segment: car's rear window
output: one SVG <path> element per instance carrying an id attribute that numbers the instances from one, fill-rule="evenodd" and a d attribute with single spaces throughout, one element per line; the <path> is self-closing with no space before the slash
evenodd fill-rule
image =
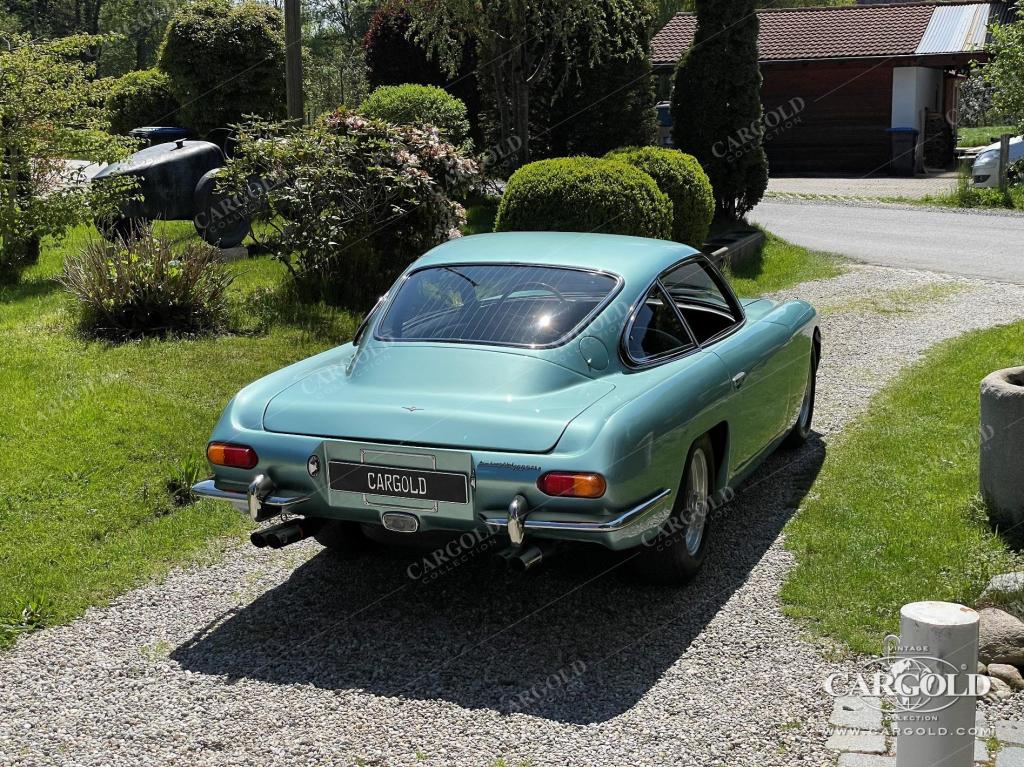
<path id="1" fill-rule="evenodd" d="M 523 346 L 556 345 L 571 335 L 600 308 L 616 287 L 617 279 L 609 275 L 577 269 L 529 265 L 490 264 L 428 267 L 413 273 L 404 281 L 376 331 L 379 340 L 440 341 Z"/>

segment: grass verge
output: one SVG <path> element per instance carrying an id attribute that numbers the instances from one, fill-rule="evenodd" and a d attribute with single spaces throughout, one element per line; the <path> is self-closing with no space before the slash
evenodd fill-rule
<path id="1" fill-rule="evenodd" d="M 796 555 L 797 564 L 781 590 L 785 612 L 808 622 L 814 631 L 839 639 L 857 652 L 878 653 L 884 636 L 897 630 L 899 610 L 904 603 L 920 600 L 945 600 L 972 604 L 992 574 L 1013 569 L 1017 559 L 1001 538 L 990 530 L 978 493 L 978 388 L 981 379 L 991 371 L 1020 363 L 1024 343 L 1024 323 L 972 333 L 938 346 L 878 394 L 868 410 L 830 450 L 817 482 L 786 530 L 786 544 Z"/>
<path id="2" fill-rule="evenodd" d="M 240 387 L 262 375 L 349 338 L 359 318 L 322 307 L 284 311 L 277 297 L 284 274 L 284 266 L 267 258 L 238 261 L 229 265 L 236 278 L 230 289 L 238 333 L 213 338 L 152 341 L 115 345 L 82 340 L 74 330 L 74 305 L 54 281 L 66 255 L 96 234 L 83 226 L 59 244 L 47 243 L 40 263 L 25 274 L 21 282 L 0 292 L 0 332 L 4 340 L 0 377 L 4 385 L 4 417 L 0 422 L 0 647 L 24 631 L 67 620 L 144 579 L 208 550 L 211 540 L 238 535 L 246 526 L 242 517 L 226 505 L 207 501 L 181 506 L 171 490 L 207 472 L 202 450 L 221 409 Z M 178 233 L 169 223 L 164 235 Z"/>
<path id="3" fill-rule="evenodd" d="M 749 297 L 781 290 L 802 282 L 836 277 L 844 272 L 843 261 L 837 256 L 822 252 L 809 250 L 766 232 L 766 240 L 760 256 L 740 266 L 726 270 L 729 280 L 738 295 Z"/>

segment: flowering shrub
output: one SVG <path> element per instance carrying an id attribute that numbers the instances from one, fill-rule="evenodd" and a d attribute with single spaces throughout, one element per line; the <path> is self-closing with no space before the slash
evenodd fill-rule
<path id="1" fill-rule="evenodd" d="M 307 128 L 295 130 L 281 124 L 255 122 L 241 127 L 238 152 L 225 170 L 224 182 L 227 192 L 240 195 L 249 179 L 259 177 L 267 191 L 262 213 L 270 221 L 264 245 L 286 264 L 308 296 L 358 309 L 370 306 L 412 260 L 426 250 L 457 235 L 465 220 L 465 209 L 451 198 L 464 195 L 478 175 L 477 163 L 447 141 L 431 126 L 397 126 L 340 109 Z"/>

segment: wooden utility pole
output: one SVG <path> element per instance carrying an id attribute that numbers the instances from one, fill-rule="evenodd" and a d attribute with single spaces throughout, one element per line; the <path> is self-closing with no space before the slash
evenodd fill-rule
<path id="1" fill-rule="evenodd" d="M 1006 194 L 1008 185 L 1009 150 L 1012 134 L 1002 134 L 1000 139 L 999 162 L 998 166 L 999 180 L 999 188 L 1001 193 Z"/>
<path id="2" fill-rule="evenodd" d="M 288 118 L 292 120 L 304 120 L 304 112 L 302 58 L 301 40 L 302 36 L 301 13 L 301 0 L 285 0 L 284 5 L 286 55 L 286 78 L 287 110 Z"/>

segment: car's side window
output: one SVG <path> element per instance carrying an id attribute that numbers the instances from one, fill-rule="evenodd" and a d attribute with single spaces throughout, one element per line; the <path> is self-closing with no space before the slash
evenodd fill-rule
<path id="1" fill-rule="evenodd" d="M 635 314 L 629 328 L 626 339 L 628 356 L 633 362 L 644 363 L 670 356 L 695 346 L 692 338 L 673 309 L 667 296 L 659 285 L 655 285 L 647 295 Z"/>
<path id="2" fill-rule="evenodd" d="M 739 307 L 703 262 L 698 260 L 692 260 L 684 263 L 662 276 L 661 282 L 683 317 L 697 342 L 703 344 L 727 332 L 743 320 Z"/>

